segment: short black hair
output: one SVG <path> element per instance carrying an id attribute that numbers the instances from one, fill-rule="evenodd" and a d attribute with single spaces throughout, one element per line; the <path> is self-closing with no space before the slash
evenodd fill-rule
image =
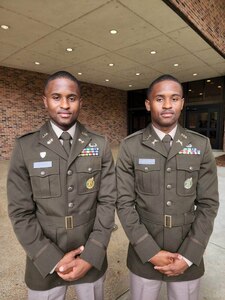
<path id="1" fill-rule="evenodd" d="M 181 86 L 182 94 L 183 92 L 183 88 L 181 83 L 178 79 L 173 76 L 169 74 L 166 74 L 162 75 L 154 80 L 149 86 L 147 92 L 147 100 L 149 96 L 150 95 L 155 84 L 156 84 L 163 81 L 170 80 L 168 81 L 173 81 L 177 83 Z"/>
<path id="2" fill-rule="evenodd" d="M 45 92 L 45 91 L 50 81 L 54 80 L 58 78 L 65 78 L 70 80 L 76 83 L 78 87 L 80 93 L 81 95 L 81 88 L 79 80 L 74 76 L 70 73 L 66 71 L 58 71 L 54 73 L 48 77 L 45 83 L 44 88 L 44 94 Z"/>

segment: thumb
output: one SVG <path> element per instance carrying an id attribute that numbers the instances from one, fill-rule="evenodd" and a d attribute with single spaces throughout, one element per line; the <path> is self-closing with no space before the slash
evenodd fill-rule
<path id="1" fill-rule="evenodd" d="M 84 246 L 83 245 L 81 246 L 80 247 L 76 249 L 71 251 L 71 254 L 74 256 L 76 256 L 82 253 L 84 249 Z"/>

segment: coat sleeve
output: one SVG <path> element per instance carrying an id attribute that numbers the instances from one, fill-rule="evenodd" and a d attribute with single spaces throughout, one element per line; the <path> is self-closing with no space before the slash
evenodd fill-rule
<path id="1" fill-rule="evenodd" d="M 133 162 L 133 158 L 126 143 L 125 139 L 121 144 L 121 146 L 117 161 L 116 174 L 117 172 L 117 185 L 118 193 L 117 210 L 119 218 L 127 236 L 130 242 L 134 248 L 143 263 L 147 262 L 148 260 L 161 250 L 153 238 L 149 233 L 144 225 L 145 224 L 141 224 L 138 213 L 135 208 L 136 193 L 135 190 L 135 178 Z"/>
<path id="2" fill-rule="evenodd" d="M 23 155 L 22 148 L 20 144 L 20 138 L 16 142 L 11 158 L 7 182 L 8 206 L 8 212 L 16 235 L 27 255 L 32 261 L 43 277 L 46 277 L 56 265 L 60 259 L 64 256 L 64 253 L 50 240 L 44 235 L 41 227 L 36 216 L 36 208 L 34 200 L 33 202 L 33 197 L 30 179 Z"/>
<path id="3" fill-rule="evenodd" d="M 102 163 L 101 176 L 100 186 L 97 199 L 97 207 L 95 220 L 94 224 L 93 229 L 85 245 L 84 250 L 81 255 L 81 258 L 87 261 L 92 265 L 100 271 L 105 258 L 106 252 L 110 237 L 114 224 L 115 207 L 116 197 L 116 187 L 115 168 L 113 159 L 111 151 L 108 143 L 106 139 L 103 149 Z"/>
<path id="4" fill-rule="evenodd" d="M 213 229 L 214 219 L 216 217 L 219 205 L 217 172 L 217 169 L 214 157 L 211 148 L 210 144 L 208 139 L 206 139 L 205 152 L 201 163 L 197 187 L 195 206 L 196 204 L 195 219 L 187 236 L 181 245 L 178 252 L 195 264 L 199 265 L 200 263 L 209 239 Z"/>

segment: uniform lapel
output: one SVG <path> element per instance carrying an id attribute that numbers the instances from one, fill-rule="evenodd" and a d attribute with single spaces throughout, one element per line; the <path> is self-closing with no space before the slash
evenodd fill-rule
<path id="1" fill-rule="evenodd" d="M 185 130 L 178 124 L 177 130 L 173 141 L 172 146 L 168 155 L 168 159 L 171 159 L 173 157 L 180 151 L 190 143 L 190 139 Z"/>
<path id="2" fill-rule="evenodd" d="M 40 138 L 39 142 L 46 147 L 60 156 L 66 160 L 68 159 L 67 155 L 58 138 L 54 132 L 51 126 L 49 121 L 48 121 L 41 127 L 40 132 Z"/>
<path id="3" fill-rule="evenodd" d="M 90 141 L 91 139 L 88 133 L 84 127 L 78 122 L 77 123 L 74 137 L 73 138 L 73 142 L 68 160 L 68 166 L 74 161 L 81 152 L 87 145 Z"/>
<path id="4" fill-rule="evenodd" d="M 157 135 L 152 127 L 151 123 L 144 131 L 143 134 L 143 139 L 142 144 L 143 144 L 164 156 L 167 157 L 167 152 L 161 141 Z"/>

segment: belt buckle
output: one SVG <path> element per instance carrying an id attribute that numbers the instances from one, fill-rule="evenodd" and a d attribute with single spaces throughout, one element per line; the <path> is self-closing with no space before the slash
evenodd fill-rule
<path id="1" fill-rule="evenodd" d="M 172 216 L 170 215 L 164 215 L 164 227 L 168 228 L 172 228 Z"/>
<path id="2" fill-rule="evenodd" d="M 73 229 L 73 216 L 66 216 L 65 219 L 65 225 L 66 229 Z"/>

